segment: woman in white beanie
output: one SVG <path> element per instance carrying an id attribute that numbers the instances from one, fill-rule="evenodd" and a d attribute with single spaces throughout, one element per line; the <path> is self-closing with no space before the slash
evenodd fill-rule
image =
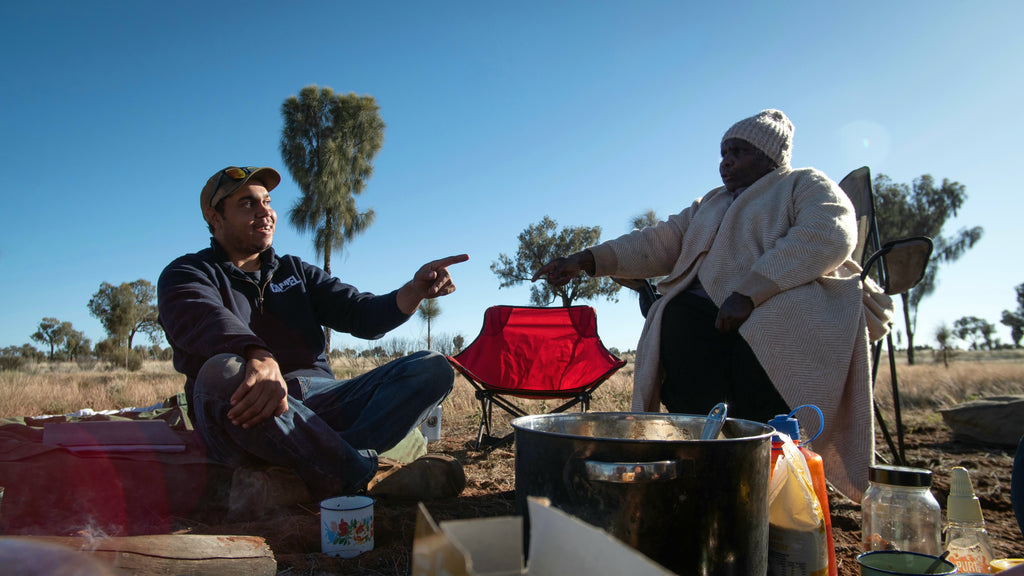
<path id="1" fill-rule="evenodd" d="M 862 286 L 859 265 L 850 258 L 858 236 L 853 205 L 837 184 L 815 168 L 791 168 L 793 125 L 782 111 L 768 110 L 734 124 L 722 137 L 720 171 L 724 186 L 712 190 L 684 210 L 660 223 L 545 264 L 533 277 L 562 285 L 583 270 L 590 275 L 629 278 L 666 277 L 657 286 L 663 296 L 650 308 L 637 350 L 632 407 L 634 411 L 660 411 L 662 403 L 669 412 L 705 414 L 719 401 L 729 403 L 729 416 L 764 422 L 801 404 L 815 404 L 824 412 L 825 426 L 814 447 L 824 459 L 827 478 L 845 495 L 857 501 L 866 488 L 868 467 L 873 463 L 874 441 L 867 326 L 862 301 L 864 289 L 877 292 L 877 286 Z"/>

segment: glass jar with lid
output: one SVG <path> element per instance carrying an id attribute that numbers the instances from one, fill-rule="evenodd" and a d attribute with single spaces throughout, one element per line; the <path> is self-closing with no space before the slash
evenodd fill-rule
<path id="1" fill-rule="evenodd" d="M 881 550 L 897 550 L 921 553 L 938 556 L 941 552 L 941 507 L 931 492 L 932 472 L 925 469 L 898 466 L 878 465 L 869 469 L 869 487 L 862 500 L 862 545 L 864 551 Z"/>

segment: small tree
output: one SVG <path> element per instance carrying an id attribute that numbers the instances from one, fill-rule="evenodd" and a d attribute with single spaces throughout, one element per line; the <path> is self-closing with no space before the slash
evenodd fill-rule
<path id="1" fill-rule="evenodd" d="M 942 236 L 945 223 L 955 217 L 967 198 L 965 185 L 945 179 L 938 186 L 931 175 L 924 175 L 914 180 L 912 187 L 894 182 L 883 174 L 878 174 L 873 183 L 879 234 L 883 242 L 914 236 L 927 236 L 933 239 L 935 249 L 923 279 L 910 291 L 901 295 L 907 339 L 907 356 L 909 365 L 914 363 L 914 338 L 916 327 L 917 312 L 921 301 L 933 293 L 937 285 L 939 265 L 956 261 L 983 236 L 983 227 L 964 228 L 949 236 Z"/>
<path id="2" fill-rule="evenodd" d="M 972 316 L 967 316 L 959 319 L 954 322 L 953 333 L 960 339 L 968 343 L 972 350 L 977 350 L 985 348 L 992 350 L 993 346 L 992 337 L 995 329 L 994 325 L 983 319 Z"/>
<path id="3" fill-rule="evenodd" d="M 116 365 L 122 362 L 127 366 L 127 355 L 123 346 L 118 342 L 116 338 L 111 337 L 97 342 L 94 349 L 94 353 L 98 359 L 107 362 L 111 364 Z"/>
<path id="4" fill-rule="evenodd" d="M 40 352 L 29 344 L 25 344 L 20 347 L 14 346 L 10 346 L 0 349 L 0 371 L 15 371 L 21 369 L 27 362 L 38 361 L 46 357 Z"/>
<path id="5" fill-rule="evenodd" d="M 72 329 L 70 322 L 62 322 L 55 318 L 50 317 L 46 317 L 41 320 L 35 333 L 30 336 L 32 340 L 49 347 L 48 361 L 53 362 L 56 358 L 56 353 L 65 343 Z"/>
<path id="6" fill-rule="evenodd" d="M 93 316 L 98 318 L 110 336 L 116 338 L 128 349 L 132 349 L 134 337 L 141 332 L 147 334 L 153 343 L 161 341 L 161 329 L 158 322 L 155 302 L 156 296 L 156 289 L 148 280 L 140 279 L 135 281 L 114 286 L 106 282 L 102 283 L 100 289 L 89 302 L 89 309 Z"/>
<path id="7" fill-rule="evenodd" d="M 630 222 L 631 230 L 640 230 L 644 228 L 656 226 L 660 221 L 655 211 L 653 209 L 645 212 L 632 218 Z M 659 282 L 664 279 L 664 275 L 659 277 L 653 277 L 646 279 L 653 285 L 655 285 Z"/>
<path id="8" fill-rule="evenodd" d="M 641 229 L 655 226 L 660 220 L 655 211 L 652 209 L 633 217 L 630 222 L 631 224 L 631 229 Z"/>
<path id="9" fill-rule="evenodd" d="M 432 320 L 439 316 L 441 312 L 441 309 L 436 299 L 427 299 L 422 301 L 418 309 L 418 312 L 420 316 L 425 322 L 427 326 L 427 348 L 428 350 L 432 349 L 431 328 Z"/>
<path id="10" fill-rule="evenodd" d="M 147 333 L 154 342 L 159 341 L 162 330 L 157 321 L 156 292 L 155 287 L 148 281 L 140 279 L 130 283 L 123 283 L 116 286 L 103 282 L 99 290 L 90 300 L 88 306 L 92 315 L 99 319 L 110 337 L 116 341 L 118 348 L 123 348 L 125 355 L 125 366 L 128 367 L 129 355 L 135 335 L 140 332 Z"/>
<path id="11" fill-rule="evenodd" d="M 42 319 L 36 332 L 32 334 L 31 339 L 49 347 L 48 360 L 52 362 L 59 359 L 64 360 L 75 360 L 80 356 L 91 354 L 91 341 L 85 337 L 84 332 L 75 330 L 70 322 L 62 322 L 54 318 L 47 317 Z"/>
<path id="12" fill-rule="evenodd" d="M 40 362 L 45 359 L 45 355 L 33 346 L 27 343 L 26 343 L 21 346 L 20 351 L 21 354 L 26 360 L 34 362 Z"/>
<path id="13" fill-rule="evenodd" d="M 62 350 L 63 355 L 68 359 L 74 361 L 85 358 L 91 355 L 91 340 L 85 337 L 84 332 L 71 329 L 69 323 L 69 331 L 65 340 Z"/>
<path id="14" fill-rule="evenodd" d="M 953 336 L 952 330 L 945 324 L 941 324 L 936 330 L 935 337 L 939 345 L 941 355 L 944 366 L 948 369 L 949 351 L 950 342 Z"/>
<path id="15" fill-rule="evenodd" d="M 1015 288 L 1018 306 L 1015 311 L 1003 310 L 1001 323 L 1009 327 L 1011 331 L 1011 338 L 1016 348 L 1021 347 L 1021 340 L 1024 339 L 1024 282 Z"/>
<path id="16" fill-rule="evenodd" d="M 491 264 L 491 269 L 501 280 L 500 288 L 514 286 L 531 280 L 535 271 L 554 258 L 566 256 L 596 244 L 600 241 L 601 230 L 599 226 L 565 228 L 556 232 L 557 223 L 546 215 L 541 222 L 531 225 L 519 235 L 519 247 L 514 259 L 504 254 L 499 254 L 499 260 Z M 594 299 L 603 296 L 614 302 L 618 301 L 616 295 L 620 287 L 609 278 L 591 278 L 581 274 L 563 286 L 553 286 L 545 282 L 531 284 L 531 304 L 538 306 L 548 306 L 557 298 L 561 298 L 562 306 L 571 306 L 574 301 Z"/>
<path id="17" fill-rule="evenodd" d="M 432 340 L 433 344 L 432 350 L 446 356 L 457 355 L 461 350 L 461 345 L 463 341 L 461 335 L 448 333 L 439 333 L 435 332 Z"/>

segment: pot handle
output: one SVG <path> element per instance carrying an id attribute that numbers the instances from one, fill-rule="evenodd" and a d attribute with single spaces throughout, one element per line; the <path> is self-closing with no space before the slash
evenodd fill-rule
<path id="1" fill-rule="evenodd" d="M 584 472 L 588 480 L 592 481 L 622 484 L 639 483 L 645 483 L 674 480 L 680 477 L 683 466 L 681 461 L 671 460 L 641 463 L 633 462 L 603 462 L 584 460 Z"/>

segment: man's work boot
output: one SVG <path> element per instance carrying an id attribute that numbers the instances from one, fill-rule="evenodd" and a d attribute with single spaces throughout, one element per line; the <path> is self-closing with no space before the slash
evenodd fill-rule
<path id="1" fill-rule="evenodd" d="M 227 522 L 243 522 L 261 519 L 299 503 L 311 501 L 312 497 L 304 483 L 292 470 L 281 467 L 249 468 L 241 466 L 233 474 L 228 507 Z"/>
<path id="2" fill-rule="evenodd" d="M 367 486 L 367 493 L 375 497 L 383 496 L 400 500 L 426 501 L 456 496 L 462 492 L 466 484 L 465 474 L 459 461 L 450 456 L 441 454 L 428 454 L 406 464 L 384 459 L 379 460 L 378 472 Z"/>

